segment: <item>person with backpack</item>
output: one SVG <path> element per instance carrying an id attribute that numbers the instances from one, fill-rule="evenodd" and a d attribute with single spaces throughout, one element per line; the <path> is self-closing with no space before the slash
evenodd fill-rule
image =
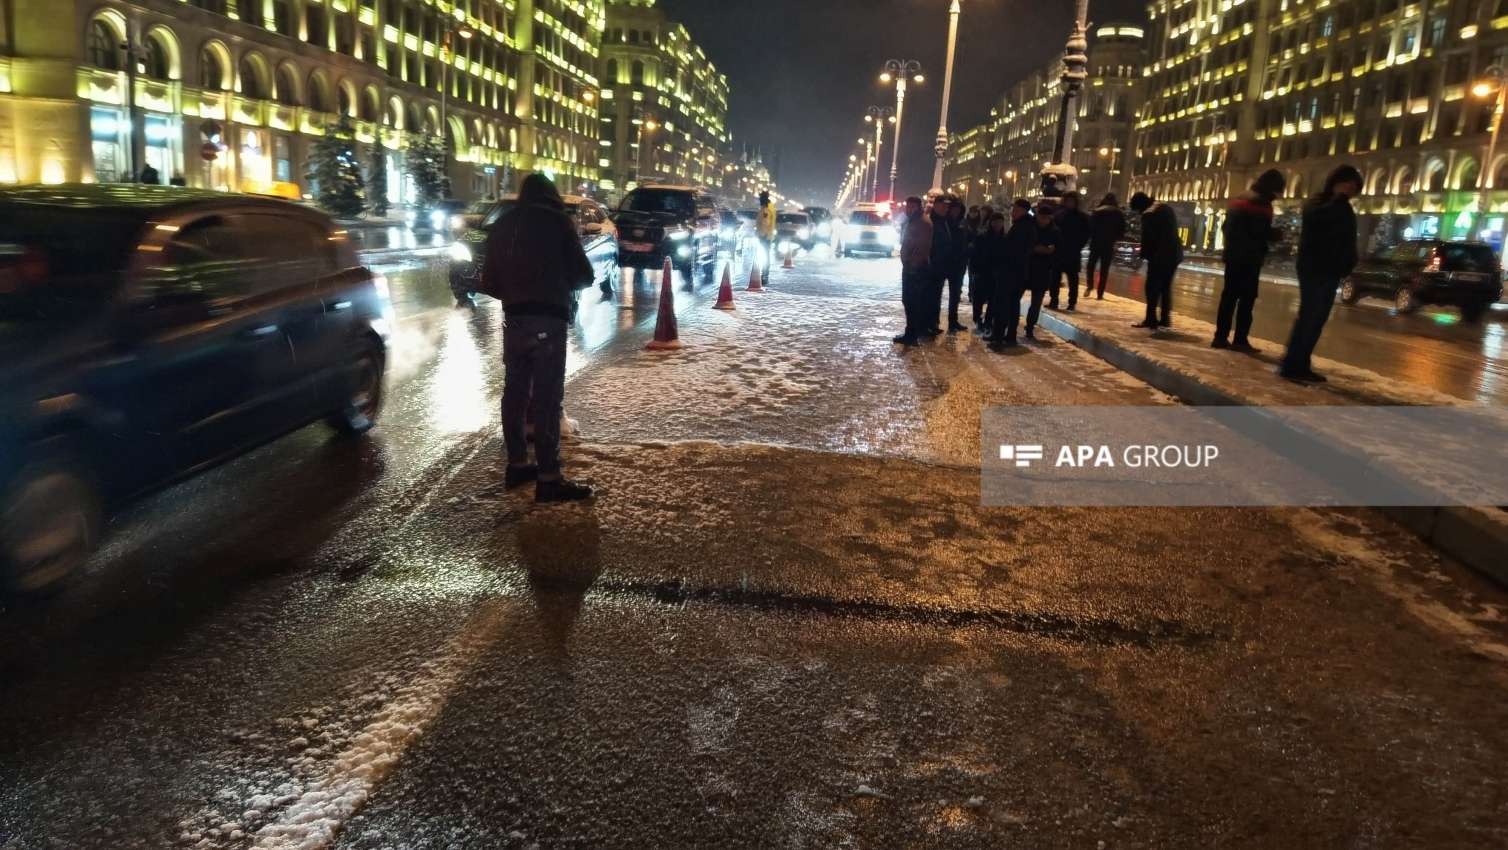
<path id="1" fill-rule="evenodd" d="M 1257 296 L 1261 272 L 1269 247 L 1282 236 L 1273 226 L 1273 202 L 1284 190 L 1286 182 L 1280 171 L 1269 169 L 1259 176 L 1248 191 L 1236 197 L 1229 203 L 1222 227 L 1224 242 L 1224 281 L 1217 313 L 1216 328 L 1211 347 L 1255 354 L 1259 351 L 1249 343 L 1248 335 L 1253 321 L 1253 306 Z M 1230 337 L 1234 324 L 1234 342 Z"/>
<path id="2" fill-rule="evenodd" d="M 547 176 L 535 172 L 522 181 L 516 206 L 500 218 L 487 237 L 481 289 L 502 302 L 504 317 L 503 337 L 505 382 L 502 405 L 503 429 L 507 453 L 505 486 L 509 489 L 534 481 L 536 502 L 578 501 L 593 496 L 591 487 L 562 478 L 559 450 L 566 361 L 568 327 L 575 319 L 578 292 L 592 284 L 595 274 L 559 192 Z M 532 422 L 535 464 L 528 463 L 528 424 Z"/>

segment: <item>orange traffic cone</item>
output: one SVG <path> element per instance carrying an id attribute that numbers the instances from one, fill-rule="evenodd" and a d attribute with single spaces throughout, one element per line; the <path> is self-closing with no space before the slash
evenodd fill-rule
<path id="1" fill-rule="evenodd" d="M 755 258 L 751 265 L 751 272 L 747 289 L 750 292 L 760 292 L 764 291 L 758 258 Z"/>
<path id="2" fill-rule="evenodd" d="M 787 250 L 783 265 L 783 269 L 793 269 L 795 268 L 793 260 L 795 249 L 793 246 Z"/>
<path id="3" fill-rule="evenodd" d="M 679 340 L 672 288 L 673 273 L 671 260 L 667 256 L 664 266 L 661 291 L 657 314 L 657 320 L 654 338 L 645 346 L 649 350 L 677 350 L 682 348 L 682 344 Z"/>
<path id="4" fill-rule="evenodd" d="M 714 309 L 731 311 L 735 309 L 733 301 L 733 293 L 731 281 L 731 261 L 730 264 L 725 266 L 717 302 L 714 306 Z"/>

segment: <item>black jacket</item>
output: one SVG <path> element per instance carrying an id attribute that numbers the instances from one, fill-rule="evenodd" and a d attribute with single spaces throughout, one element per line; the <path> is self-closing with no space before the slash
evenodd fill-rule
<path id="1" fill-rule="evenodd" d="M 1228 206 L 1222 229 L 1224 240 L 1224 258 L 1227 265 L 1260 266 L 1265 259 L 1270 245 L 1280 239 L 1281 233 L 1272 226 L 1274 213 L 1272 205 L 1273 197 L 1253 191 L 1248 191 L 1232 200 Z"/>
<path id="2" fill-rule="evenodd" d="M 1059 228 L 1051 223 L 1045 226 L 1037 224 L 1035 230 L 1035 246 L 1030 257 L 1029 270 L 1029 284 L 1033 292 L 1050 289 L 1060 269 L 1059 253 L 1067 253 Z M 1049 253 L 1042 253 L 1041 248 L 1052 247 L 1053 251 Z"/>
<path id="3" fill-rule="evenodd" d="M 1183 252 L 1178 233 L 1178 224 L 1176 213 L 1166 204 L 1158 202 L 1147 209 L 1142 216 L 1140 256 L 1150 264 L 1170 264 L 1175 265 L 1183 260 Z"/>
<path id="4" fill-rule="evenodd" d="M 1037 227 L 1034 219 L 1029 215 L 1011 223 L 1007 232 L 1000 265 L 996 269 L 996 283 L 1003 287 L 1014 287 L 1025 289 L 1028 284 L 1029 268 L 1033 250 L 1037 244 Z"/>
<path id="5" fill-rule="evenodd" d="M 1348 199 L 1339 195 L 1327 197 L 1317 195 L 1306 202 L 1302 212 L 1302 229 L 1297 258 L 1296 269 L 1301 276 L 1312 275 L 1342 278 L 1350 274 L 1357 264 L 1357 219 Z"/>
<path id="6" fill-rule="evenodd" d="M 993 285 L 999 282 L 1001 272 L 1005 267 L 1007 260 L 1008 235 L 1004 232 L 998 234 L 985 230 L 976 236 L 971 246 L 970 269 L 973 279 Z"/>
<path id="7" fill-rule="evenodd" d="M 1126 235 L 1127 224 L 1125 214 L 1119 207 L 1108 205 L 1099 205 L 1090 215 L 1090 244 L 1100 253 L 1105 253 Z"/>
<path id="8" fill-rule="evenodd" d="M 582 247 L 576 227 L 555 191 L 532 193 L 526 182 L 517 206 L 499 219 L 487 237 L 482 290 L 500 300 L 506 314 L 552 316 L 568 322 L 574 319 L 577 291 L 591 284 L 595 276 L 593 268 Z"/>
<path id="9" fill-rule="evenodd" d="M 1063 208 L 1057 214 L 1054 222 L 1059 232 L 1059 248 L 1055 256 L 1058 267 L 1071 269 L 1080 263 L 1083 250 L 1090 240 L 1091 234 L 1091 221 L 1089 215 L 1081 210 Z"/>
<path id="10" fill-rule="evenodd" d="M 929 264 L 931 274 L 938 277 L 944 277 L 954 269 L 954 243 L 960 234 L 945 218 L 934 217 L 932 219 L 932 237 Z"/>

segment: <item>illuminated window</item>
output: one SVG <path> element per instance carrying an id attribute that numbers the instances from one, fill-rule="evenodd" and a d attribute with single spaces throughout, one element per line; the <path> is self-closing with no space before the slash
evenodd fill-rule
<path id="1" fill-rule="evenodd" d="M 87 48 L 90 63 L 96 67 L 112 71 L 121 70 L 122 65 L 121 58 L 120 39 L 112 26 L 104 20 L 96 19 L 90 23 Z"/>

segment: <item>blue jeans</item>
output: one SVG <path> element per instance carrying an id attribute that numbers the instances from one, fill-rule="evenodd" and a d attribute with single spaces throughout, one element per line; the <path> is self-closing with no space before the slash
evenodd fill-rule
<path id="1" fill-rule="evenodd" d="M 1300 304 L 1281 369 L 1284 374 L 1300 375 L 1312 371 L 1311 357 L 1331 313 L 1341 279 L 1331 276 L 1299 273 Z"/>
<path id="2" fill-rule="evenodd" d="M 502 405 L 503 429 L 509 464 L 515 466 L 527 464 L 528 458 L 527 424 L 533 422 L 534 448 L 540 481 L 553 481 L 561 478 L 559 450 L 567 345 L 567 323 L 560 319 L 546 316 L 516 315 L 504 319 L 504 353 L 505 383 Z"/>

